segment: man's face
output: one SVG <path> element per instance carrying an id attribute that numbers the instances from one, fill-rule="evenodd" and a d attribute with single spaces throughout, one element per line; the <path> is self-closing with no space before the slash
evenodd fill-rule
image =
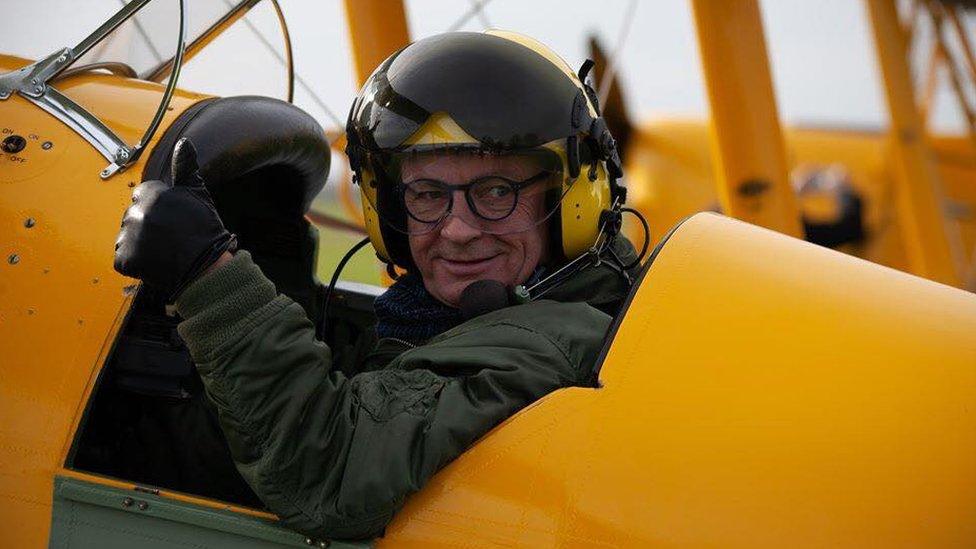
<path id="1" fill-rule="evenodd" d="M 546 223 L 535 223 L 545 216 L 544 192 L 521 192 L 512 215 L 498 221 L 488 222 L 473 214 L 461 191 L 454 191 L 453 208 L 450 215 L 430 231 L 416 219 L 408 219 L 409 243 L 412 257 L 422 276 L 425 287 L 437 300 L 457 308 L 460 294 L 471 283 L 478 280 L 489 279 L 511 286 L 525 282 L 536 268 L 546 257 L 548 245 Z M 527 157 L 468 154 L 446 154 L 441 155 L 420 155 L 406 159 L 401 168 L 401 180 L 406 184 L 420 179 L 434 179 L 453 185 L 460 185 L 484 176 L 498 176 L 521 182 L 541 172 L 538 161 Z M 510 230 L 526 226 L 530 228 L 514 232 Z"/>

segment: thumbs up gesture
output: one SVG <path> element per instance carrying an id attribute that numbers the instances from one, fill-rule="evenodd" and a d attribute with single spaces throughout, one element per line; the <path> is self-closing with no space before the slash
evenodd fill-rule
<path id="1" fill-rule="evenodd" d="M 132 194 L 132 203 L 125 212 L 115 247 L 114 268 L 121 274 L 141 280 L 165 293 L 169 301 L 173 303 L 183 290 L 226 252 L 232 252 L 236 247 L 236 237 L 227 231 L 220 218 L 198 169 L 195 149 L 189 139 L 183 138 L 175 146 L 172 162 L 173 184 L 156 180 L 142 182 Z"/>

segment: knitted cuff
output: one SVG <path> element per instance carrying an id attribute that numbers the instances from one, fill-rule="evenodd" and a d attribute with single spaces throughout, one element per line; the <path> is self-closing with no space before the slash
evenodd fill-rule
<path id="1" fill-rule="evenodd" d="M 225 342 L 241 330 L 239 325 L 263 307 L 273 301 L 277 294 L 274 284 L 264 276 L 247 251 L 238 251 L 229 262 L 201 277 L 189 285 L 176 301 L 177 312 L 185 319 L 178 327 L 179 332 L 189 348 L 194 359 L 198 363 L 206 360 Z"/>

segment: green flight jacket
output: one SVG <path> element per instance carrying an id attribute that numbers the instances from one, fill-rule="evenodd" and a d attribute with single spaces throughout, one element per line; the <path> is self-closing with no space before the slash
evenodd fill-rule
<path id="1" fill-rule="evenodd" d="M 278 292 L 243 250 L 227 264 L 194 282 L 180 297 L 176 305 L 184 321 L 178 326 L 202 377 L 208 396 L 215 405 L 236 466 L 260 499 L 290 527 L 317 539 L 360 539 L 380 535 L 406 497 L 420 489 L 432 475 L 500 422 L 544 395 L 561 387 L 593 385 L 594 366 L 612 318 L 601 310 L 614 310 L 626 295 L 630 285 L 606 266 L 588 268 L 553 292 L 551 298 L 495 311 L 468 321 L 436 337 L 424 345 L 389 354 L 390 341 L 377 343 L 392 359 L 383 369 L 346 377 L 334 367 L 331 349 L 315 338 L 315 330 L 300 306 Z M 619 238 L 618 250 L 626 262 L 635 256 L 629 243 Z"/>

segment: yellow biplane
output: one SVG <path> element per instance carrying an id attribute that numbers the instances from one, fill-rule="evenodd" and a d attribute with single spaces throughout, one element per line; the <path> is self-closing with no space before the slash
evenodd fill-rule
<path id="1" fill-rule="evenodd" d="M 886 134 L 779 128 L 756 1 L 693 0 L 712 112 L 711 123 L 653 123 L 631 128 L 624 153 L 632 202 L 648 216 L 656 246 L 607 339 L 599 367 L 601 387 L 560 389 L 491 431 L 406 503 L 377 546 L 576 545 L 713 547 L 975 546 L 976 536 L 976 295 L 951 286 L 966 287 L 976 229 L 976 141 L 926 135 L 913 95 L 906 54 L 907 34 L 893 0 L 865 0 L 876 38 L 893 128 Z M 80 42 L 37 61 L 0 54 L 0 516 L 0 546 L 15 547 L 212 547 L 343 546 L 347 542 L 310 539 L 282 527 L 258 504 L 181 485 L 152 484 L 152 468 L 167 468 L 166 450 L 196 418 L 177 416 L 186 389 L 175 381 L 192 368 L 165 310 L 112 270 L 112 244 L 133 187 L 143 180 L 165 177 L 172 145 L 180 136 L 192 135 L 221 215 L 277 286 L 318 319 L 325 291 L 315 277 L 319 232 L 305 214 L 328 174 L 331 144 L 313 118 L 287 102 L 259 97 L 215 97 L 178 88 L 180 69 L 259 1 L 232 2 L 190 22 L 187 1 L 132 0 Z M 408 39 L 402 3 L 347 0 L 346 8 L 359 78 Z M 327 341 L 340 353 L 371 325 L 371 301 L 381 288 L 344 282 L 336 289 Z M 112 40 L 144 34 L 161 8 L 170 17 L 168 50 L 140 58 L 119 54 Z M 172 439 L 140 441 L 148 401 L 175 409 Z M 918 2 L 919 10 L 947 26 L 958 20 L 960 2 Z M 955 68 L 954 50 L 943 44 L 937 57 Z M 824 171 L 835 163 L 847 167 L 843 178 Z M 797 237 L 841 248 L 849 255 Z"/>

